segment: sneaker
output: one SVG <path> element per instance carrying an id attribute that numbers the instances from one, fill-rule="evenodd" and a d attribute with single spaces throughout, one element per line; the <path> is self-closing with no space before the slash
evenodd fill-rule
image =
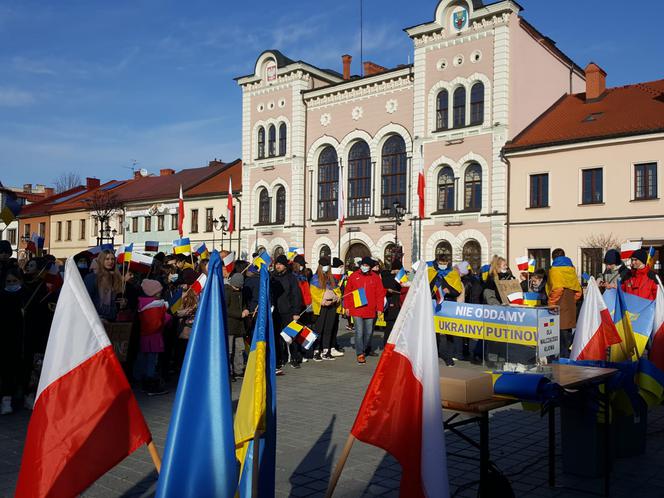
<path id="1" fill-rule="evenodd" d="M 275 372 L 275 375 L 278 376 L 283 376 L 284 374 L 283 369 L 281 368 L 277 368 Z"/>
<path id="2" fill-rule="evenodd" d="M 12 399 L 11 396 L 4 396 L 1 401 L 0 410 L 0 415 L 5 415 L 13 413 L 12 403 Z"/>
<path id="3" fill-rule="evenodd" d="M 306 357 L 303 357 L 301 361 L 301 363 L 306 363 L 310 360 Z"/>
<path id="4" fill-rule="evenodd" d="M 324 359 L 321 357 L 321 353 L 317 351 L 318 352 L 315 352 L 313 359 L 313 361 L 318 362 L 320 362 Z"/>
<path id="5" fill-rule="evenodd" d="M 35 401 L 35 395 L 36 394 L 33 393 L 26 395 L 24 399 L 24 407 L 29 410 L 33 410 Z"/>
<path id="6" fill-rule="evenodd" d="M 290 364 L 291 367 L 295 369 L 300 369 L 301 367 L 300 363 L 295 361 L 291 361 Z"/>
<path id="7" fill-rule="evenodd" d="M 365 364 L 366 362 L 365 355 L 363 354 L 361 354 L 357 356 L 357 360 L 358 364 Z"/>
<path id="8" fill-rule="evenodd" d="M 330 351 L 330 354 L 334 357 L 340 357 L 344 356 L 344 352 L 342 350 L 334 348 L 333 347 Z"/>
<path id="9" fill-rule="evenodd" d="M 323 360 L 334 361 L 335 359 L 330 352 L 326 352 L 322 357 Z"/>

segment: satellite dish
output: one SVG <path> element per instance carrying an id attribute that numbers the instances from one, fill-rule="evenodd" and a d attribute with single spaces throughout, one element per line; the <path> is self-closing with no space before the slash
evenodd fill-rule
<path id="1" fill-rule="evenodd" d="M 148 172 L 145 168 L 141 168 L 139 172 L 142 177 L 147 177 L 149 173 Z"/>

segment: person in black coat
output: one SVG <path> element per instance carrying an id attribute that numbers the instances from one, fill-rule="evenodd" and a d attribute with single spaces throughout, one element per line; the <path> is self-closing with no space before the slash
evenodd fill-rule
<path id="1" fill-rule="evenodd" d="M 16 397 L 21 379 L 24 351 L 23 345 L 25 330 L 25 323 L 23 309 L 29 297 L 29 293 L 24 284 L 22 271 L 17 267 L 8 267 L 5 274 L 5 278 L 0 293 L 0 316 L 2 316 L 2 326 L 0 330 L 0 394 L 1 398 L 0 415 L 12 414 L 12 401 Z"/>
<path id="2" fill-rule="evenodd" d="M 403 266 L 399 260 L 392 263 L 392 270 L 381 270 L 381 277 L 386 294 L 386 305 L 384 311 L 384 320 L 386 324 L 384 329 L 383 344 L 383 349 L 388 340 L 401 308 L 401 284 L 396 281 L 395 276 Z"/>
<path id="3" fill-rule="evenodd" d="M 277 358 L 277 374 L 281 373 L 281 367 L 288 362 L 288 354 L 290 350 L 290 363 L 293 368 L 299 368 L 302 358 L 297 344 L 294 340 L 289 346 L 281 336 L 281 331 L 292 321 L 297 321 L 302 307 L 302 298 L 298 281 L 288 268 L 288 260 L 285 255 L 281 255 L 275 259 L 275 269 L 271 277 L 271 290 L 274 329 Z"/>

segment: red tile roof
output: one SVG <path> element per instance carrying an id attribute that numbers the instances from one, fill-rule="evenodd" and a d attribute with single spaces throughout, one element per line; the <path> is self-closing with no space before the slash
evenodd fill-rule
<path id="1" fill-rule="evenodd" d="M 22 207 L 21 211 L 18 217 L 23 218 L 48 214 L 53 206 L 59 201 L 70 197 L 72 198 L 79 195 L 85 191 L 85 187 L 81 186 L 78 186 L 73 188 L 46 198 L 34 203 Z"/>
<path id="2" fill-rule="evenodd" d="M 549 146 L 660 132 L 664 132 L 664 79 L 607 89 L 603 96 L 593 101 L 586 102 L 585 93 L 563 96 L 550 108 L 505 146 L 506 153 Z"/>
<path id="3" fill-rule="evenodd" d="M 211 194 L 224 195 L 228 194 L 229 177 L 232 177 L 232 186 L 234 193 L 242 190 L 242 161 L 239 158 L 231 163 L 226 163 L 219 173 L 203 181 L 197 185 L 184 191 L 184 195 L 185 199 L 189 197 L 203 197 Z"/>

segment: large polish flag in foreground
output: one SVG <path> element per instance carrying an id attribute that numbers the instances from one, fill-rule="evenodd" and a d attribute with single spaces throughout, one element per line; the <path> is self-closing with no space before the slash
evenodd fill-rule
<path id="1" fill-rule="evenodd" d="M 73 259 L 69 257 L 65 269 L 65 278 L 53 320 L 32 416 L 29 425 L 15 497 L 67 497 L 79 495 L 98 478 L 139 447 L 151 441 L 151 435 L 101 322 L 89 297 Z"/>
<path id="2" fill-rule="evenodd" d="M 649 360 L 657 366 L 660 370 L 664 371 L 664 288 L 658 277 L 658 287 L 655 302 L 655 315 L 651 337 L 651 341 L 652 341 L 649 354 Z"/>
<path id="3" fill-rule="evenodd" d="M 619 344 L 622 340 L 594 278 L 592 276 L 588 283 L 586 294 L 578 319 L 570 356 L 571 360 L 606 360 L 606 349 L 613 344 Z"/>
<path id="4" fill-rule="evenodd" d="M 429 497 L 449 497 L 449 491 L 439 378 L 439 368 L 433 320 L 433 309 L 428 280 L 428 269 L 426 265 L 420 265 L 365 396 L 351 432 L 357 439 L 382 448 L 391 454 L 400 462 L 402 469 L 400 496 L 404 498 Z"/>

